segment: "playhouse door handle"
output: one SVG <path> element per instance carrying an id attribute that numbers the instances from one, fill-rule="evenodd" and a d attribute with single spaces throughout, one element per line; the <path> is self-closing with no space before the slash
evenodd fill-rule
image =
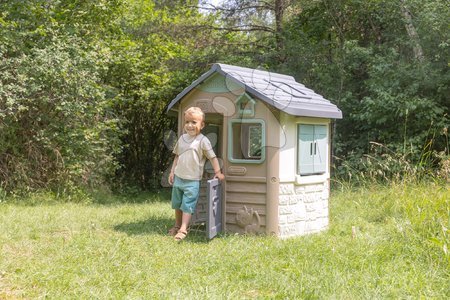
<path id="1" fill-rule="evenodd" d="M 310 156 L 314 155 L 313 154 L 313 143 L 310 143 Z"/>
<path id="2" fill-rule="evenodd" d="M 318 154 L 317 153 L 317 142 L 315 142 L 314 145 L 314 155 Z"/>

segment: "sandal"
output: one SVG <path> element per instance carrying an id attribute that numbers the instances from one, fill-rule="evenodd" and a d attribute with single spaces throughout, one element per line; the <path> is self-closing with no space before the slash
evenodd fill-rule
<path id="1" fill-rule="evenodd" d="M 174 226 L 168 230 L 168 234 L 171 236 L 175 236 L 178 232 L 180 228 L 180 226 L 176 226 L 176 225 Z"/>
<path id="2" fill-rule="evenodd" d="M 187 231 L 182 231 L 180 229 L 174 237 L 175 241 L 179 241 L 178 242 L 183 240 L 187 235 Z"/>

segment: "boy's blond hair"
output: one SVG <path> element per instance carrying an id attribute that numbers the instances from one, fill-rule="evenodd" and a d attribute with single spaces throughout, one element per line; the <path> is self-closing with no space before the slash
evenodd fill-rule
<path id="1" fill-rule="evenodd" d="M 203 122 L 205 119 L 205 115 L 201 108 L 197 107 L 189 107 L 184 113 L 185 116 L 189 114 L 192 115 L 201 115 Z"/>

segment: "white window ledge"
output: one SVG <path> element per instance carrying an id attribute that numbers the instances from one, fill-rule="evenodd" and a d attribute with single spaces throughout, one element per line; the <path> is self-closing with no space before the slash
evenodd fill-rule
<path id="1" fill-rule="evenodd" d="M 323 173 L 325 174 L 316 175 L 312 175 L 304 176 L 296 175 L 295 178 L 295 184 L 299 185 L 308 184 L 321 183 L 326 181 L 330 178 L 330 174 L 328 173 Z"/>

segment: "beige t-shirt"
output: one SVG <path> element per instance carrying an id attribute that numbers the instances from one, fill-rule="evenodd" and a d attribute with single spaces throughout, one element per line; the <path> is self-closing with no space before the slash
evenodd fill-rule
<path id="1" fill-rule="evenodd" d="M 179 178 L 191 180 L 201 180 L 203 173 L 204 165 L 207 157 L 209 159 L 216 157 L 210 142 L 207 137 L 200 133 L 199 135 L 192 137 L 186 133 L 182 135 L 177 142 L 173 151 L 174 154 L 178 155 L 178 161 L 174 171 L 174 174 Z"/>

